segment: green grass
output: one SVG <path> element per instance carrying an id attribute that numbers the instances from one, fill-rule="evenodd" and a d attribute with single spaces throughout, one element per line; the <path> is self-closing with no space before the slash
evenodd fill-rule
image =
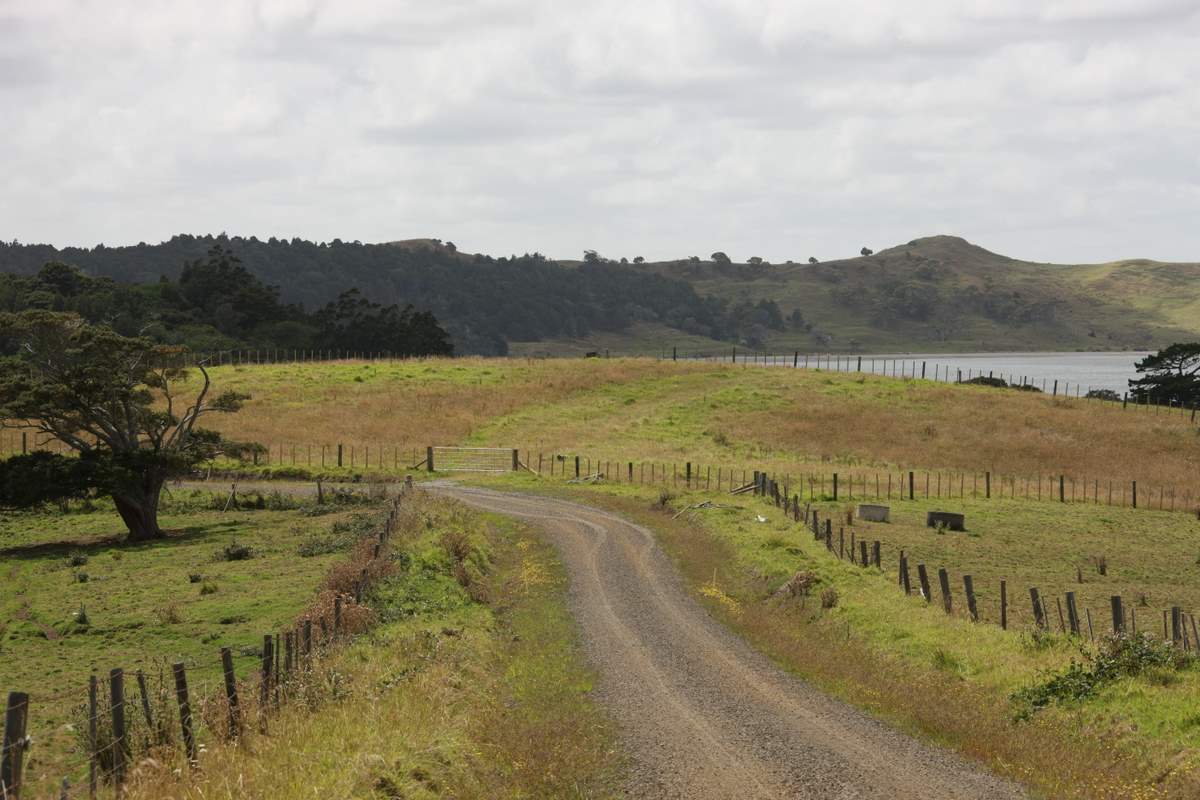
<path id="1" fill-rule="evenodd" d="M 211 691 L 220 673 L 219 647 L 231 647 L 239 674 L 252 670 L 263 634 L 286 628 L 311 599 L 328 568 L 344 555 L 336 551 L 305 558 L 297 552 L 311 537 L 366 511 L 337 510 L 326 516 L 307 516 L 304 510 L 211 510 L 212 494 L 181 492 L 166 502 L 160 522 L 170 535 L 165 541 L 126 545 L 119 518 L 107 502 L 88 513 L 73 505 L 71 513 L 5 514 L 0 520 L 0 687 L 31 693 L 31 726 L 38 745 L 29 760 L 33 773 L 64 758 L 74 745 L 68 723 L 79 722 L 74 710 L 85 701 L 89 673 L 107 676 L 109 669 L 142 670 L 156 678 L 170 662 L 185 661 L 197 692 Z M 238 561 L 222 560 L 223 549 L 234 542 L 251 548 L 252 558 Z M 85 610 L 88 624 L 79 625 L 77 613 Z"/>

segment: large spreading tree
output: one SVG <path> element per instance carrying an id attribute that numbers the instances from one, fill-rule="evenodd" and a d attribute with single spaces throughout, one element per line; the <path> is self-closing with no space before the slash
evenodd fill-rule
<path id="1" fill-rule="evenodd" d="M 145 338 L 125 337 L 105 326 L 89 324 L 76 315 L 30 310 L 19 314 L 0 314 L 0 425 L 33 430 L 41 440 L 57 440 L 76 452 L 74 457 L 39 451 L 0 462 L 0 506 L 16 508 L 100 493 L 111 497 L 134 542 L 163 537 L 157 518 L 161 491 L 166 480 L 186 474 L 198 464 L 222 453 L 243 452 L 248 446 L 224 441 L 217 433 L 196 426 L 200 418 L 213 412 L 235 413 L 247 397 L 233 392 L 213 394 L 208 372 L 200 365 L 201 385 L 186 399 L 179 396 L 180 384 L 188 378 L 179 349 L 157 345 Z"/>
<path id="2" fill-rule="evenodd" d="M 1136 399 L 1151 399 L 1159 403 L 1177 405 L 1191 405 L 1200 403 L 1200 342 L 1187 343 L 1177 343 L 1144 358 L 1135 364 L 1136 370 L 1143 376 L 1129 381 L 1131 393 Z"/>

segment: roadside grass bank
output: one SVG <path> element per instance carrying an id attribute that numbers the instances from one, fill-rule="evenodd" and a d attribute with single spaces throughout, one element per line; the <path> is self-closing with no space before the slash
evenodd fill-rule
<path id="1" fill-rule="evenodd" d="M 289 703 L 271 720 L 268 735 L 249 731 L 237 744 L 212 743 L 204 757 L 203 769 L 193 773 L 172 760 L 143 766 L 126 795 L 131 798 L 283 798 L 335 797 L 392 798 L 597 798 L 618 796 L 619 760 L 608 721 L 590 699 L 592 675 L 583 664 L 565 599 L 566 576 L 551 548 L 528 529 L 512 520 L 478 514 L 453 501 L 417 493 L 405 497 L 393 543 L 395 572 L 374 588 L 365 601 L 381 623 L 348 646 L 321 656 L 305 683 L 316 688 L 305 703 Z"/>
<path id="2" fill-rule="evenodd" d="M 238 675 L 254 670 L 263 631 L 284 628 L 309 602 L 328 570 L 384 513 L 365 488 L 320 505 L 275 492 L 244 496 L 224 512 L 229 492 L 177 491 L 165 496 L 160 521 L 169 536 L 161 541 L 125 545 L 122 525 L 109 500 L 69 504 L 67 511 L 0 514 L 0 688 L 31 693 L 31 731 L 37 742 L 28 759 L 27 774 L 56 783 L 64 776 L 80 777 L 78 731 L 90 673 L 120 667 L 131 673 L 139 668 L 157 681 L 173 661 L 185 661 L 197 690 L 214 689 L 220 680 L 219 646 L 230 646 Z M 68 761 L 74 771 L 60 769 Z"/>
<path id="3" fill-rule="evenodd" d="M 660 493 L 647 487 L 604 485 L 585 488 L 549 484 L 534 477 L 479 480 L 491 486 L 552 494 L 615 510 L 651 529 L 679 567 L 690 589 L 708 610 L 789 671 L 913 734 L 947 745 L 1003 774 L 1025 782 L 1041 795 L 1058 798 L 1186 798 L 1200 792 L 1200 717 L 1192 711 L 1200 702 L 1200 671 L 1193 667 L 1176 670 L 1149 669 L 1139 676 L 1122 676 L 1101 685 L 1086 699 L 1057 701 L 1033 713 L 1013 695 L 1065 673 L 1092 645 L 1059 633 L 1036 633 L 1026 619 L 1015 620 L 1006 633 L 993 624 L 975 623 L 903 594 L 896 586 L 894 557 L 883 573 L 837 560 L 802 527 L 784 519 L 782 513 L 751 497 L 699 492 Z M 798 573 L 808 573 L 812 582 L 805 595 L 776 597 L 777 590 Z M 676 512 L 706 500 L 725 508 Z M 1019 568 L 1013 567 L 1009 584 L 1022 585 Z M 961 574 L 953 560 L 945 565 Z"/>

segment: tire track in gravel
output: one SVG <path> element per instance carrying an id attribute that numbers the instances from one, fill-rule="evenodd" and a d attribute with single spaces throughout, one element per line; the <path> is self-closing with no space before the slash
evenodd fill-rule
<path id="1" fill-rule="evenodd" d="M 940 799 L 1024 798 L 1024 791 L 955 755 L 902 734 L 784 672 L 709 615 L 685 591 L 675 569 L 648 530 L 609 512 L 563 500 L 445 484 L 429 484 L 430 488 L 481 509 L 528 521 L 546 531 L 569 572 L 571 609 L 580 627 L 585 654 L 599 675 L 596 696 L 616 720 L 630 764 L 626 793 L 634 798 L 800 798 L 827 799 L 927 797 Z"/>

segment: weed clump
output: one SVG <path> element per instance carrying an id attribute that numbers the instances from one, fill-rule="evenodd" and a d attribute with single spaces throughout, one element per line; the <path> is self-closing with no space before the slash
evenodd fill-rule
<path id="1" fill-rule="evenodd" d="M 665 488 L 660 489 L 658 500 L 656 504 L 660 510 L 665 510 L 669 508 L 672 501 L 676 499 L 675 493 Z"/>
<path id="2" fill-rule="evenodd" d="M 1095 653 L 1084 651 L 1081 660 L 1073 659 L 1066 669 L 1010 696 L 1016 707 L 1015 719 L 1027 720 L 1039 709 L 1058 703 L 1082 702 L 1093 697 L 1106 685 L 1124 677 L 1146 676 L 1160 685 L 1176 680 L 1175 673 L 1193 666 L 1196 662 L 1196 656 L 1146 634 L 1122 633 L 1104 638 Z"/>
<path id="3" fill-rule="evenodd" d="M 232 561 L 236 561 L 247 560 L 253 557 L 253 551 L 249 546 L 241 544 L 234 540 L 225 546 L 217 555 L 217 560 Z"/>
<path id="4" fill-rule="evenodd" d="M 837 606 L 838 600 L 838 594 L 837 589 L 831 586 L 822 591 L 820 597 L 822 609 L 831 609 Z"/>
<path id="5" fill-rule="evenodd" d="M 86 565 L 89 560 L 89 556 L 81 551 L 74 551 L 69 554 L 68 560 L 70 567 L 78 567 Z"/>

